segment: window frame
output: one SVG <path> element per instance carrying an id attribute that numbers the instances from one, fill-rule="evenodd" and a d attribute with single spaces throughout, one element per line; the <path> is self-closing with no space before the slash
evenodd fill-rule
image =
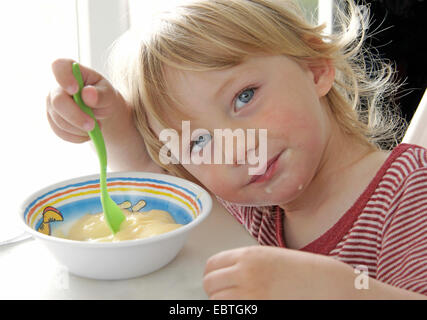
<path id="1" fill-rule="evenodd" d="M 107 78 L 107 62 L 109 49 L 116 39 L 130 27 L 128 0 L 77 0 L 76 4 L 78 35 L 78 43 L 79 59 L 80 63 L 89 66 Z"/>

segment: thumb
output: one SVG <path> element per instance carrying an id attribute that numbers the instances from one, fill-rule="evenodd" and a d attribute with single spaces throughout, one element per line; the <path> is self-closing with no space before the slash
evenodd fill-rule
<path id="1" fill-rule="evenodd" d="M 83 88 L 81 93 L 83 101 L 89 106 L 93 108 L 106 108 L 116 103 L 117 103 L 118 93 L 106 79 L 102 79 L 97 83 L 92 85 L 88 85 Z"/>
<path id="2" fill-rule="evenodd" d="M 83 88 L 81 93 L 83 101 L 87 106 L 91 107 L 93 111 L 95 116 L 99 119 L 104 119 L 110 117 L 117 107 L 125 103 L 121 96 L 112 86 L 106 79 L 103 79 L 94 85 L 88 85 Z"/>
<path id="3" fill-rule="evenodd" d="M 97 88 L 91 85 L 90 85 L 83 87 L 81 94 L 83 101 L 86 105 L 90 107 L 94 107 L 98 104 L 99 96 Z"/>

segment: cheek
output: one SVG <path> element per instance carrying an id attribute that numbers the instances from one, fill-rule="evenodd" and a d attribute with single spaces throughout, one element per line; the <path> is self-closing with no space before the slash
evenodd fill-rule
<path id="1" fill-rule="evenodd" d="M 221 165 L 205 164 L 196 165 L 194 164 L 183 165 L 183 167 L 202 183 L 204 187 L 213 193 L 221 197 L 221 193 L 228 190 L 225 190 L 229 184 L 224 178 L 227 175 L 221 169 Z"/>
<path id="2" fill-rule="evenodd" d="M 278 139 L 285 143 L 290 143 L 294 145 L 306 145 L 309 147 L 318 143 L 319 139 L 325 135 L 323 133 L 324 129 L 324 125 L 319 117 L 314 113 L 307 112 L 303 113 L 293 110 L 283 108 L 282 110 L 267 114 L 268 115 L 263 115 L 261 121 L 267 125 L 268 133 L 268 140 Z"/>
<path id="3" fill-rule="evenodd" d="M 324 109 L 324 106 L 320 104 L 318 100 L 307 98 L 300 100 L 295 99 L 291 102 L 288 101 L 265 109 L 269 111 L 262 115 L 261 121 L 268 126 L 269 131 L 268 134 L 276 135 L 282 140 L 300 145 L 302 144 L 310 147 L 319 143 L 319 140 L 324 140 L 326 134 L 328 129 L 327 122 L 327 116 Z"/>
<path id="4" fill-rule="evenodd" d="M 297 163 L 302 164 L 298 168 L 298 172 L 303 175 L 307 174 L 311 175 L 313 170 L 317 167 L 327 143 L 329 134 L 328 123 L 323 116 L 322 113 L 317 110 L 311 110 L 311 112 L 298 113 L 292 114 L 285 112 L 279 122 L 281 119 L 282 126 L 278 128 L 279 135 L 281 140 L 286 142 L 286 146 L 295 151 L 295 157 L 297 157 Z"/>
<path id="5" fill-rule="evenodd" d="M 231 172 L 227 170 L 227 165 L 204 164 L 198 165 L 192 165 L 183 165 L 186 170 L 188 171 L 202 183 L 204 187 L 217 196 L 227 201 L 247 203 L 250 202 L 247 198 L 239 185 L 235 184 L 241 180 L 237 179 L 230 179 Z"/>

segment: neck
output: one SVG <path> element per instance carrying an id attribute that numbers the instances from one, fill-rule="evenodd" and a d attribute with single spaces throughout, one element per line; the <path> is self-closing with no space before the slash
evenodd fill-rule
<path id="1" fill-rule="evenodd" d="M 348 190 L 349 181 L 353 181 L 351 178 L 360 174 L 360 165 L 369 155 L 373 154 L 376 149 L 368 144 L 364 144 L 356 139 L 344 134 L 335 123 L 335 128 L 332 128 L 332 134 L 327 144 L 319 167 L 316 174 L 309 185 L 303 191 L 300 196 L 293 201 L 280 206 L 286 211 L 286 218 L 292 219 L 294 217 L 313 216 L 329 203 L 339 198 L 339 195 Z"/>

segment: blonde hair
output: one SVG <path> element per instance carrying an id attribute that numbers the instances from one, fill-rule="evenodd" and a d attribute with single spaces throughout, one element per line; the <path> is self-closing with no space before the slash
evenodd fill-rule
<path id="1" fill-rule="evenodd" d="M 299 60 L 316 59 L 330 59 L 336 70 L 336 77 L 333 85 L 326 97 L 332 112 L 344 132 L 355 137 L 361 142 L 376 148 L 389 148 L 399 140 L 403 131 L 402 118 L 394 116 L 396 110 L 387 98 L 397 89 L 393 81 L 393 66 L 379 59 L 363 46 L 368 26 L 367 15 L 351 1 L 340 1 L 341 5 L 335 11 L 335 27 L 337 31 L 330 35 L 324 34 L 324 25 L 314 25 L 305 20 L 304 14 L 295 2 L 287 0 L 196 0 L 186 2 L 158 16 L 155 27 L 137 40 L 138 50 L 121 68 L 113 70 L 113 81 L 133 108 L 136 126 L 144 138 L 147 150 L 154 161 L 169 172 L 196 182 L 198 181 L 180 165 L 165 165 L 160 162 L 159 155 L 162 144 L 148 123 L 148 114 L 166 128 L 172 126 L 166 120 L 171 113 L 182 119 L 190 117 L 177 110 L 178 100 L 169 93 L 165 67 L 196 71 L 219 70 L 239 65 L 249 57 L 262 54 L 285 55 Z"/>

